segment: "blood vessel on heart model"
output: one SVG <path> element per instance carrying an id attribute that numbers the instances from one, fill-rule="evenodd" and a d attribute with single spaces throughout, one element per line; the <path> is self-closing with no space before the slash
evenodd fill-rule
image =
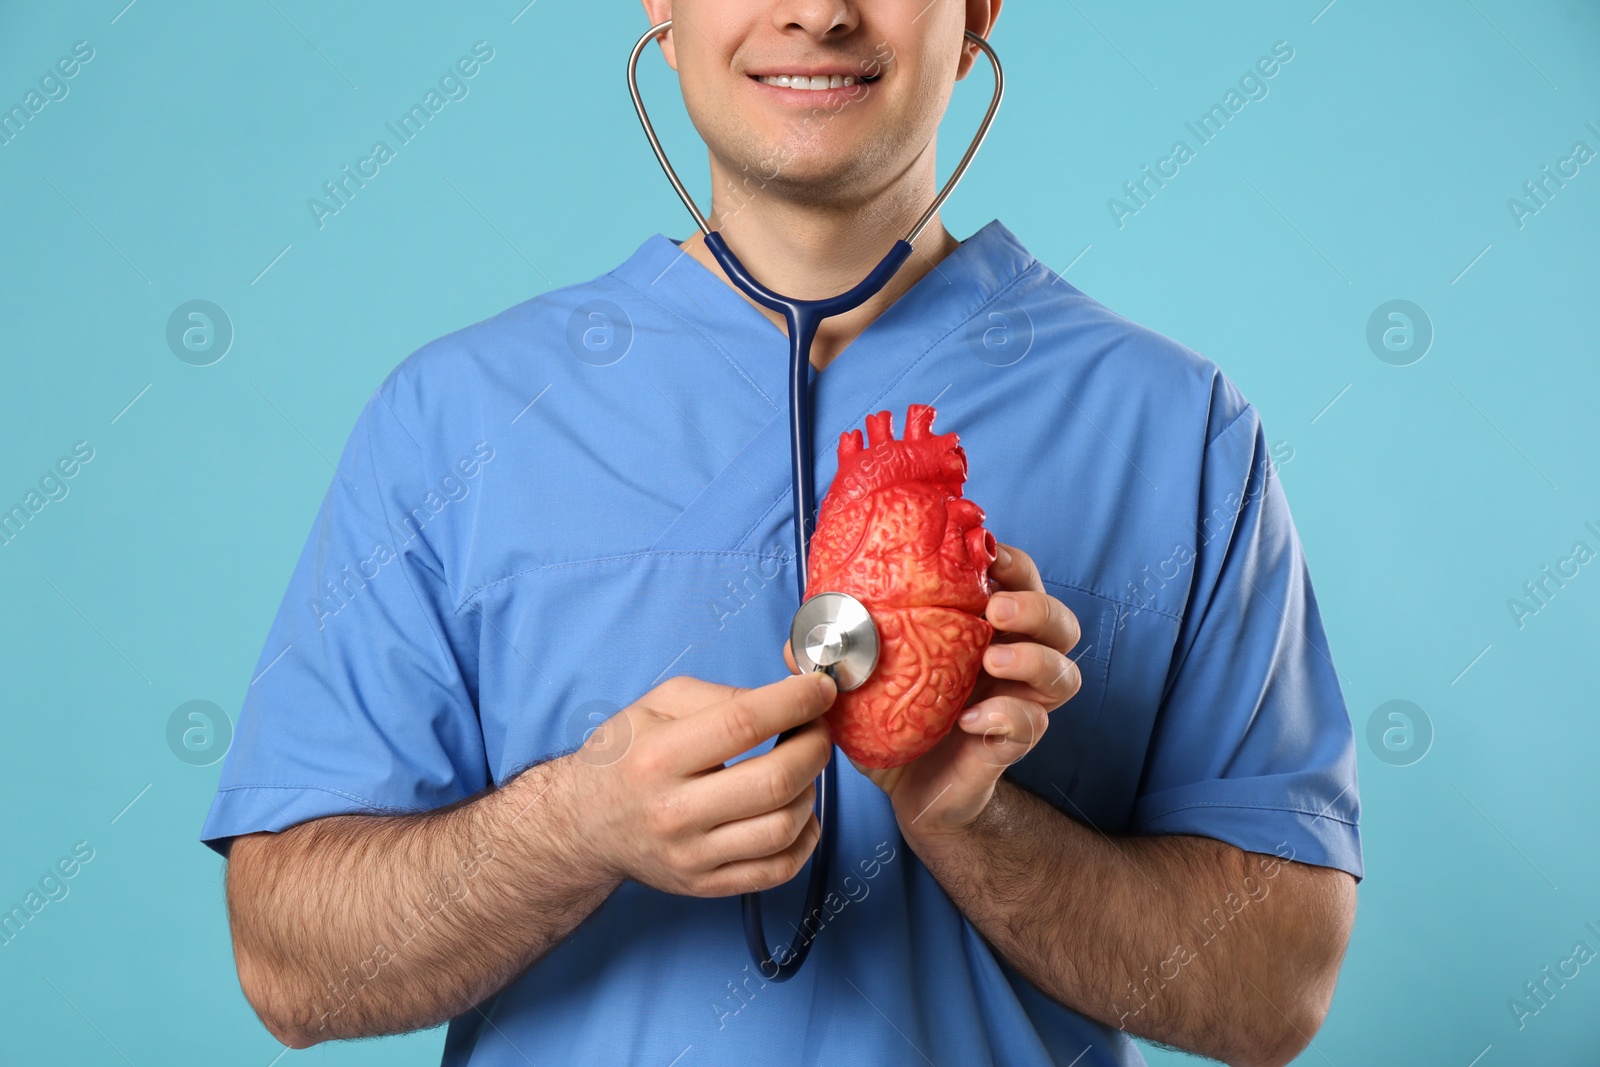
<path id="1" fill-rule="evenodd" d="M 986 514 L 962 493 L 968 464 L 957 434 L 932 434 L 936 410 L 928 405 L 909 405 L 904 440 L 895 440 L 890 411 L 868 415 L 866 448 L 859 429 L 840 435 L 837 474 L 820 507 L 807 570 L 807 598 L 824 591 L 846 592 L 864 603 L 879 630 L 880 654 L 874 674 L 858 689 L 840 693 L 826 716 L 834 741 L 857 763 L 870 768 L 898 767 L 922 755 L 948 733 L 973 690 L 993 628 L 983 617 L 991 590 L 987 570 L 996 558 L 996 540 L 982 525 Z"/>

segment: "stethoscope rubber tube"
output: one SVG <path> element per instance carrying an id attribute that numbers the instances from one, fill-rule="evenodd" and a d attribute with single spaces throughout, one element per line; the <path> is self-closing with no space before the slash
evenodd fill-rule
<path id="1" fill-rule="evenodd" d="M 873 271 L 850 291 L 825 300 L 807 301 L 787 298 L 765 287 L 745 269 L 719 232 L 713 230 L 678 177 L 656 135 L 637 85 L 637 63 L 647 44 L 671 28 L 670 20 L 649 28 L 630 53 L 627 72 L 631 99 L 658 162 L 705 237 L 705 244 L 730 279 L 751 298 L 785 317 L 790 344 L 789 406 L 793 489 L 796 576 L 802 606 L 805 600 L 809 536 L 814 529 L 816 514 L 813 478 L 810 353 L 817 330 L 824 319 L 851 310 L 882 291 L 913 251 L 913 244 L 960 181 L 986 137 L 1003 97 L 1005 78 L 998 56 L 984 38 L 968 30 L 964 38 L 979 47 L 990 61 L 996 78 L 993 98 L 972 142 L 932 204 L 904 238 L 898 241 Z M 837 817 L 826 810 L 830 799 L 837 796 L 838 749 L 834 748 L 819 780 L 814 807 L 821 834 L 812 856 L 802 923 L 819 914 L 837 837 Z M 748 947 L 765 981 L 784 982 L 793 976 L 804 962 L 812 942 L 799 927 L 783 961 L 772 958 L 763 929 L 759 891 L 742 894 L 742 917 Z M 799 728 L 778 735 L 774 748 L 795 734 Z"/>
<path id="2" fill-rule="evenodd" d="M 864 280 L 847 292 L 823 301 L 797 301 L 773 292 L 753 278 L 730 249 L 719 231 L 705 234 L 706 245 L 731 280 L 754 299 L 785 316 L 790 345 L 790 384 L 789 402 L 797 588 L 802 603 L 805 599 L 809 536 L 814 529 L 816 512 L 811 433 L 811 349 L 818 327 L 825 318 L 851 310 L 882 290 L 914 250 L 909 242 L 900 240 Z M 833 749 L 814 803 L 821 833 L 813 853 L 802 922 L 784 960 L 772 959 L 762 924 L 759 891 L 742 895 L 742 914 L 748 947 L 764 979 L 781 983 L 793 976 L 804 962 L 813 939 L 806 936 L 803 927 L 806 919 L 819 913 L 837 837 L 837 815 L 828 815 L 827 800 L 837 789 L 837 751 Z M 794 732 L 789 731 L 779 737 L 774 747 Z"/>

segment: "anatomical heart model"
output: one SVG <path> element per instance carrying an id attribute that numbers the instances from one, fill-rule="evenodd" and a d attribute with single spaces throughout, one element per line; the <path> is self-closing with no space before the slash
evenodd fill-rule
<path id="1" fill-rule="evenodd" d="M 870 768 L 898 767 L 922 755 L 948 733 L 973 690 L 993 628 L 983 617 L 991 590 L 987 570 L 996 558 L 996 540 L 982 525 L 986 515 L 978 505 L 962 496 L 968 461 L 956 433 L 933 435 L 934 407 L 912 403 L 903 440 L 895 440 L 892 415 L 887 410 L 867 417 L 867 447 L 859 429 L 841 434 L 836 477 L 820 507 L 808 565 L 806 598 L 824 591 L 846 592 L 863 602 L 879 630 L 880 656 L 873 675 L 856 690 L 840 693 L 826 716 L 834 741 L 857 763 Z"/>

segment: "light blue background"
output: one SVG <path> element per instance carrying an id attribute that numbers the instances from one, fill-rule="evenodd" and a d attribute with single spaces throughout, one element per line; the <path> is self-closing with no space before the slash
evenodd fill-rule
<path id="1" fill-rule="evenodd" d="M 96 56 L 0 155 L 0 501 L 9 509 L 80 439 L 96 456 L 0 555 L 0 907 L 10 908 L 79 840 L 96 856 L 0 954 L 0 1062 L 271 1064 L 281 1051 L 237 991 L 223 905 L 220 860 L 196 842 L 218 768 L 185 765 L 167 748 L 166 721 L 180 703 L 205 698 L 236 714 L 283 588 L 359 406 L 391 367 L 421 344 L 539 293 L 610 269 L 654 231 L 685 237 L 688 219 L 651 160 L 627 100 L 622 64 L 645 19 L 636 4 L 551 0 L 420 4 L 104 2 L 0 3 L 0 107 L 17 103 L 58 58 L 86 39 Z M 1600 966 L 1588 966 L 1519 1031 L 1506 1002 L 1600 923 L 1596 812 L 1599 565 L 1587 567 L 1519 630 L 1506 603 L 1600 524 L 1595 428 L 1600 160 L 1590 164 L 1519 230 L 1505 202 L 1581 139 L 1600 151 L 1600 7 L 1590 0 L 1187 4 L 1011 0 L 995 35 L 1011 91 L 989 145 L 944 216 L 959 237 L 998 216 L 1041 258 L 1095 298 L 1215 359 L 1262 411 L 1269 437 L 1294 449 L 1283 473 L 1360 740 L 1367 881 L 1332 1015 L 1302 1063 L 1591 1064 L 1600 1041 Z M 304 204 L 481 38 L 496 52 L 469 88 L 319 232 Z M 1280 40 L 1296 55 L 1227 129 L 1120 230 L 1105 203 Z M 164 341 L 172 309 L 199 297 L 223 306 L 237 331 L 230 353 L 207 368 L 179 362 Z M 1421 304 L 1437 331 L 1430 353 L 1411 367 L 1382 363 L 1365 343 L 1367 316 L 1394 297 Z M 1392 698 L 1418 703 L 1436 731 L 1431 751 L 1410 767 L 1381 762 L 1365 741 L 1368 716 Z M 705 204 L 705 162 L 663 62 L 651 53 L 645 79 L 663 134 Z M 443 1034 L 287 1052 L 278 1063 L 434 1064 Z M 945 129 L 947 167 L 988 95 L 984 73 L 962 87 Z"/>

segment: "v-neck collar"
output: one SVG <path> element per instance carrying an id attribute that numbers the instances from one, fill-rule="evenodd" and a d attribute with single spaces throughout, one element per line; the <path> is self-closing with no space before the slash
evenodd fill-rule
<path id="1" fill-rule="evenodd" d="M 790 510 L 790 464 L 787 418 L 788 343 L 785 334 L 731 286 L 665 236 L 657 232 L 611 275 L 665 308 L 717 345 L 766 395 L 775 408 L 773 416 L 657 540 L 655 550 L 741 546 L 773 506 Z M 911 368 L 959 330 L 1037 262 L 997 218 L 966 239 L 872 322 L 813 381 L 813 447 L 819 502 L 835 470 L 838 435 L 861 424 Z"/>

